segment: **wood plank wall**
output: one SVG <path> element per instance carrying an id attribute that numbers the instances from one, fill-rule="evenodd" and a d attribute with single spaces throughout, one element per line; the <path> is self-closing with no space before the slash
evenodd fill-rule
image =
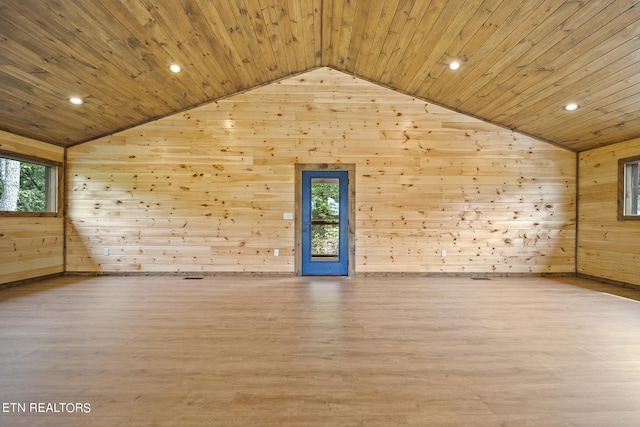
<path id="1" fill-rule="evenodd" d="M 72 272 L 294 272 L 294 220 L 283 220 L 283 213 L 294 211 L 294 164 L 299 163 L 356 163 L 356 273 L 395 272 L 422 273 L 459 272 L 531 273 L 575 273 L 576 154 L 407 96 L 326 67 L 68 149 L 68 222 L 67 271 Z"/>
<path id="2" fill-rule="evenodd" d="M 617 216 L 618 176 L 618 159 L 640 155 L 640 138 L 629 141 L 579 153 L 579 214 L 578 253 L 578 273 L 636 285 L 640 285 L 640 221 L 618 221 Z"/>
<path id="3" fill-rule="evenodd" d="M 0 284 L 4 284 L 62 272 L 64 271 L 64 220 L 62 216 L 56 217 L 42 217 L 8 216 L 0 214 Z M 64 163 L 64 148 L 0 131 L 0 150 L 21 155 Z"/>

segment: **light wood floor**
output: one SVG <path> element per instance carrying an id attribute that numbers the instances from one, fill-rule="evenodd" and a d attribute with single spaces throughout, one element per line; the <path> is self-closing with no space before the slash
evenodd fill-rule
<path id="1" fill-rule="evenodd" d="M 206 277 L 201 280 L 185 280 L 181 277 L 64 277 L 0 291 L 0 402 L 11 403 L 67 403 L 89 403 L 90 413 L 0 413 L 0 425 L 23 426 L 58 425 L 107 426 L 130 425 L 303 426 L 639 426 L 640 414 L 640 293 L 574 278 L 495 278 L 487 282 L 464 278 L 262 278 Z"/>

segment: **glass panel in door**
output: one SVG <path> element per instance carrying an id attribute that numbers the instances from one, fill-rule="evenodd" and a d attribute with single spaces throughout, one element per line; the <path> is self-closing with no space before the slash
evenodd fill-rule
<path id="1" fill-rule="evenodd" d="M 302 275 L 348 275 L 348 175 L 348 171 L 335 170 L 331 171 L 302 171 Z"/>

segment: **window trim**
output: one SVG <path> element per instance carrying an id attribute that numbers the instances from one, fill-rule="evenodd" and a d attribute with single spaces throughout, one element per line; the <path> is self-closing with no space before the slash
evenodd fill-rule
<path id="1" fill-rule="evenodd" d="M 625 171 L 627 163 L 633 163 L 640 162 L 640 155 L 636 156 L 619 159 L 618 164 L 618 198 L 617 202 L 618 206 L 618 221 L 640 221 L 640 215 L 625 215 L 624 211 L 625 205 Z"/>
<path id="2" fill-rule="evenodd" d="M 55 167 L 57 170 L 57 192 L 56 196 L 57 208 L 55 212 L 22 212 L 0 211 L 0 217 L 45 217 L 56 218 L 63 217 L 64 205 L 63 182 L 64 184 L 64 164 L 60 162 L 40 157 L 30 155 L 22 154 L 0 149 L 0 157 L 23 162 L 35 163 L 49 167 Z"/>

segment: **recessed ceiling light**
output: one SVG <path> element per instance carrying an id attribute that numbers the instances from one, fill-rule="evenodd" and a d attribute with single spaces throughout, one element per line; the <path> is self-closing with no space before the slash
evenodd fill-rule
<path id="1" fill-rule="evenodd" d="M 172 64 L 169 68 L 174 73 L 179 73 L 181 71 L 181 67 L 180 66 L 176 64 Z"/>
<path id="2" fill-rule="evenodd" d="M 69 97 L 69 102 L 75 105 L 81 105 L 84 103 L 83 99 L 82 99 L 78 97 L 71 97 L 70 99 Z"/>
<path id="3" fill-rule="evenodd" d="M 460 62 L 456 61 L 452 61 L 449 65 L 449 68 L 454 71 L 459 69 L 461 65 Z"/>
<path id="4" fill-rule="evenodd" d="M 564 110 L 569 111 L 573 111 L 578 109 L 579 107 L 578 105 L 574 103 L 571 103 L 564 106 Z"/>

